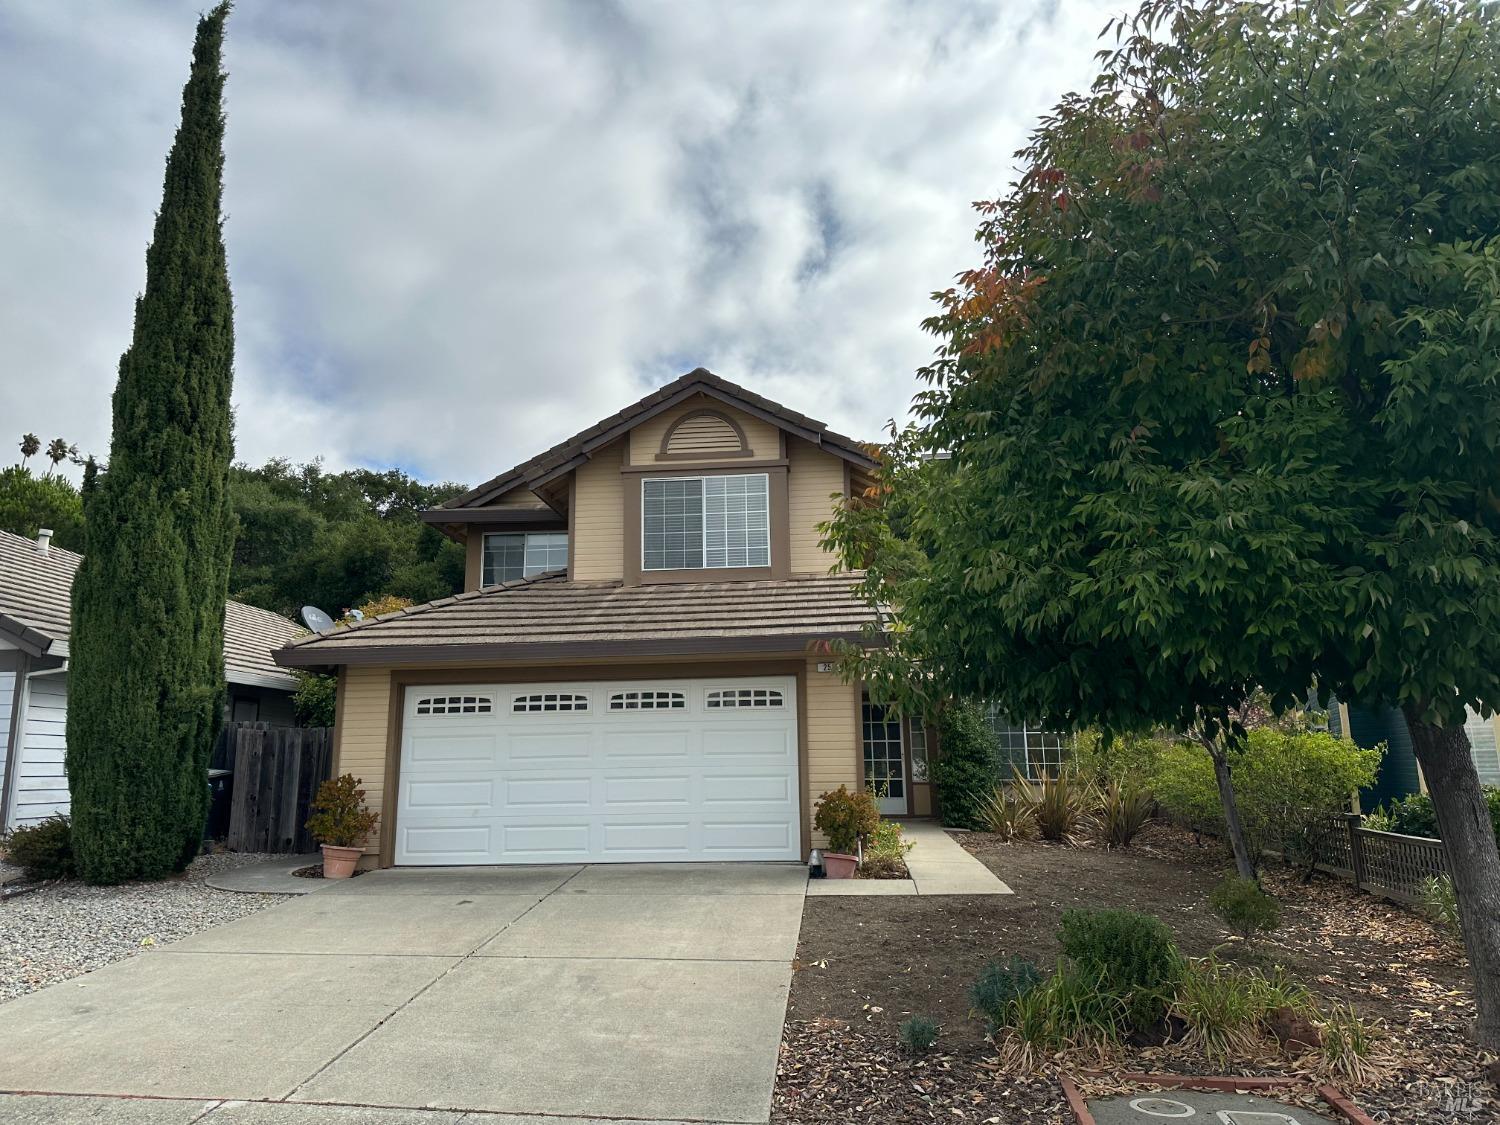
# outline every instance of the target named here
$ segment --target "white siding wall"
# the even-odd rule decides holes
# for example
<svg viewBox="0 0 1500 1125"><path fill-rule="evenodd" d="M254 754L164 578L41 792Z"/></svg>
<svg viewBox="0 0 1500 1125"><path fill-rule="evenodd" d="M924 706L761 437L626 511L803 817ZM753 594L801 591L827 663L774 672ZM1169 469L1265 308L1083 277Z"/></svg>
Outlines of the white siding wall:
<svg viewBox="0 0 1500 1125"><path fill-rule="evenodd" d="M67 698L67 674L58 674L31 677L19 747L19 753L10 818L12 825L34 823L54 814L68 812L69 795L64 766Z"/></svg>

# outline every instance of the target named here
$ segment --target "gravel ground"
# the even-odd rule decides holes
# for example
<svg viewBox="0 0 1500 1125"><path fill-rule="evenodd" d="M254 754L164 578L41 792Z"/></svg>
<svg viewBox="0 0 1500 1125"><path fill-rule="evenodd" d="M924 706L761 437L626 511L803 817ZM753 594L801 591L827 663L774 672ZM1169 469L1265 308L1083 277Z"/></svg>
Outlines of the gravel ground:
<svg viewBox="0 0 1500 1125"><path fill-rule="evenodd" d="M224 854L200 856L180 877L159 882L96 887L74 882L61 883L0 902L0 1003L110 963L273 906L292 896L247 894L214 890L203 883L212 873L275 858L264 854ZM15 875L15 869L0 864L0 883Z"/></svg>

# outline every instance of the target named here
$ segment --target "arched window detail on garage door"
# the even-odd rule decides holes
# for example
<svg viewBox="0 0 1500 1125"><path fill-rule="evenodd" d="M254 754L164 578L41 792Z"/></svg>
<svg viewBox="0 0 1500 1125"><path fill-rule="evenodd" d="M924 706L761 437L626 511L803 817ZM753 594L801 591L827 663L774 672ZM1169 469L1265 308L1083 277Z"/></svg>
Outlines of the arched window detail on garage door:
<svg viewBox="0 0 1500 1125"><path fill-rule="evenodd" d="M583 712L589 710L589 700L588 695L562 692L548 692L517 696L512 700L512 713L561 712Z"/></svg>
<svg viewBox="0 0 1500 1125"><path fill-rule="evenodd" d="M468 714L488 714L493 712L493 697L485 695L443 695L420 697L416 704L416 714L420 716Z"/></svg>
<svg viewBox="0 0 1500 1125"><path fill-rule="evenodd" d="M706 694L705 706L709 709L773 709L785 707L784 694L779 690L763 688L739 688L737 689L718 689L710 691Z"/></svg>
<svg viewBox="0 0 1500 1125"><path fill-rule="evenodd" d="M611 694L609 702L609 711L682 710L686 709L686 697L684 693L672 691L624 691Z"/></svg>

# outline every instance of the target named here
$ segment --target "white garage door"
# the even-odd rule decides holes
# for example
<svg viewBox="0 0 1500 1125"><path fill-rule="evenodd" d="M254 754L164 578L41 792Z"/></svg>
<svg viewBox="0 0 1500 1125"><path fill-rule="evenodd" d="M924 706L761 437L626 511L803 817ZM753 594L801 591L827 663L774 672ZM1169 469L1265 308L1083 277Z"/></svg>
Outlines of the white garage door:
<svg viewBox="0 0 1500 1125"><path fill-rule="evenodd" d="M407 687L394 861L410 865L726 860L798 860L800 855L795 681L794 677Z"/></svg>

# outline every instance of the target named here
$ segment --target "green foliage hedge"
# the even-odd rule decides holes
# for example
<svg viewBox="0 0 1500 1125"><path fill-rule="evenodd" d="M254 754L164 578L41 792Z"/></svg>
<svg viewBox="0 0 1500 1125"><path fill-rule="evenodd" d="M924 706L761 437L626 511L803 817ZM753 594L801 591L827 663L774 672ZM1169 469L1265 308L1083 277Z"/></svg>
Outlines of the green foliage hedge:
<svg viewBox="0 0 1500 1125"><path fill-rule="evenodd" d="M930 765L930 775L936 790L942 822L947 826L972 829L984 827L983 801L998 779L995 738L980 707L968 701L955 701L942 710L938 718L939 754Z"/></svg>
<svg viewBox="0 0 1500 1125"><path fill-rule="evenodd" d="M1365 818L1364 825L1376 830L1440 840L1435 810L1430 796L1425 793L1415 793L1394 801L1389 805L1376 810ZM1496 836L1500 840L1500 788L1485 787L1484 794Z"/></svg>
<svg viewBox="0 0 1500 1125"><path fill-rule="evenodd" d="M22 869L29 880L46 880L71 877L74 873L71 839L71 828L67 816L52 816L35 824L17 827L0 838L0 848L9 863Z"/></svg>

